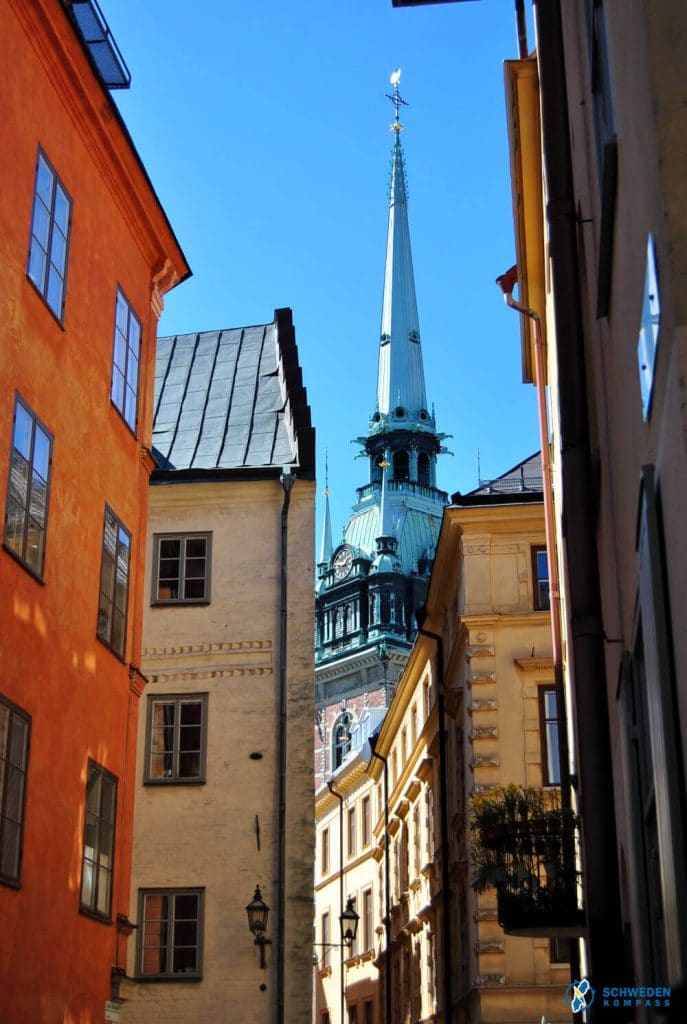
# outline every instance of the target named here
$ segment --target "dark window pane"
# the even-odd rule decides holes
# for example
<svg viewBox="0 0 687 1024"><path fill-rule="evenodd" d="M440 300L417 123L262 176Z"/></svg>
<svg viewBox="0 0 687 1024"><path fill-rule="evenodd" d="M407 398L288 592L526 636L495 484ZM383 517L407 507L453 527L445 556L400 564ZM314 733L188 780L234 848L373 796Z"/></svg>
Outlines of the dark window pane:
<svg viewBox="0 0 687 1024"><path fill-rule="evenodd" d="M205 585L204 580L186 580L184 595L187 600L201 600L205 598Z"/></svg>
<svg viewBox="0 0 687 1024"><path fill-rule="evenodd" d="M184 779L200 778L200 757L199 753L184 752L179 755L179 778Z"/></svg>
<svg viewBox="0 0 687 1024"><path fill-rule="evenodd" d="M12 725L12 735L9 753L9 759L12 764L20 768L25 768L28 733L28 723L18 715L14 715ZM2 722L0 717L0 741L2 740ZM3 744L0 742L0 757L3 753ZM4 710L0 704L0 712Z"/></svg>
<svg viewBox="0 0 687 1024"><path fill-rule="evenodd" d="M187 580L203 578L205 571L205 559L197 558L189 558L187 557L185 565L185 575Z"/></svg>
<svg viewBox="0 0 687 1024"><path fill-rule="evenodd" d="M23 541L24 511L11 497L8 501L6 517L5 532L4 540L8 547L18 555L22 556Z"/></svg>
<svg viewBox="0 0 687 1024"><path fill-rule="evenodd" d="M175 921L175 946L180 947L195 947L197 944L197 922L194 920L186 921Z"/></svg>
<svg viewBox="0 0 687 1024"><path fill-rule="evenodd" d="M0 850L0 873L11 878L17 878L19 871L19 856L21 829L20 825L7 819L4 823L2 848Z"/></svg>
<svg viewBox="0 0 687 1024"><path fill-rule="evenodd" d="M15 767L9 764L8 771L6 797L3 810L7 818L17 823L21 822L21 812L23 799L24 785L24 774Z"/></svg>
<svg viewBox="0 0 687 1024"><path fill-rule="evenodd" d="M160 558L174 558L178 559L180 556L180 545L181 543L179 539L168 539L160 541Z"/></svg>
<svg viewBox="0 0 687 1024"><path fill-rule="evenodd" d="M202 704L199 700L194 702L182 702L180 712L180 721L182 725L200 724L202 717Z"/></svg>
<svg viewBox="0 0 687 1024"><path fill-rule="evenodd" d="M186 920L193 920L197 919L198 913L198 896L195 894L186 893L182 894L178 894L175 899L175 921Z"/></svg>
<svg viewBox="0 0 687 1024"><path fill-rule="evenodd" d="M205 559L207 542L206 538L188 538L186 544L186 554L187 560L194 558L200 558Z"/></svg>
<svg viewBox="0 0 687 1024"><path fill-rule="evenodd" d="M173 970L174 974L183 973L195 973L197 969L197 952L195 948L175 948L173 956L174 960Z"/></svg>
<svg viewBox="0 0 687 1024"><path fill-rule="evenodd" d="M113 609L112 616L112 633L111 646L114 651L123 656L125 644L125 618L117 609Z"/></svg>

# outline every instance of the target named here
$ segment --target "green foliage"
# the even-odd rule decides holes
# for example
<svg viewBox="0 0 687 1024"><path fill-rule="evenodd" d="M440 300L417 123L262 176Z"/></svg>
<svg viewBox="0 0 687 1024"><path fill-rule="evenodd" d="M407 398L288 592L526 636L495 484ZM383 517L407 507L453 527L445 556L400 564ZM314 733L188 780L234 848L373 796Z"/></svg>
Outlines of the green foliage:
<svg viewBox="0 0 687 1024"><path fill-rule="evenodd" d="M543 903L575 884L573 841L576 818L572 811L562 809L558 791L538 789L511 784L473 798L470 823L472 857L474 866L473 887L478 893L495 886L500 893Z"/></svg>

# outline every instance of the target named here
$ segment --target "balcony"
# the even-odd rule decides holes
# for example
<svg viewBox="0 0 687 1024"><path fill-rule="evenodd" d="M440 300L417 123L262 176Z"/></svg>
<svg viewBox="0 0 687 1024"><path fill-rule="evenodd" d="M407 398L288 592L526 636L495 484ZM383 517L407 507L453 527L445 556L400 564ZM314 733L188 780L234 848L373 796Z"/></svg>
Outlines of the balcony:
<svg viewBox="0 0 687 1024"><path fill-rule="evenodd" d="M548 792L510 786L474 801L471 828L473 836L472 850L475 868L473 886L478 892L496 888L498 921L506 934L524 937L575 937L584 934L585 915L579 904L580 876L576 869L575 848L577 821L572 811L561 809L555 796Z"/></svg>

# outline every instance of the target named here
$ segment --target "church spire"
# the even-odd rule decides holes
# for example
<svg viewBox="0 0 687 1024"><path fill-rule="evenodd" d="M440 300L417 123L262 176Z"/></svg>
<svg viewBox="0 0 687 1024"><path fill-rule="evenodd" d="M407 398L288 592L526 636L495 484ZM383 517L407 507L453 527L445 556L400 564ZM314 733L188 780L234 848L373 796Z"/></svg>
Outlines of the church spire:
<svg viewBox="0 0 687 1024"><path fill-rule="evenodd" d="M328 449L325 452L325 488L323 492L325 503L320 550L319 564L329 563L331 558L333 549L330 511L329 500L330 491L328 485Z"/></svg>
<svg viewBox="0 0 687 1024"><path fill-rule="evenodd" d="M398 91L400 69L390 77L395 92L389 96L395 107L395 120L391 128L395 135L392 154L386 258L381 325L376 410L383 419L396 417L396 410L402 410L402 417L421 428L432 430L428 415L408 219L404 155L399 135L404 127L399 118L399 106L405 104Z"/></svg>

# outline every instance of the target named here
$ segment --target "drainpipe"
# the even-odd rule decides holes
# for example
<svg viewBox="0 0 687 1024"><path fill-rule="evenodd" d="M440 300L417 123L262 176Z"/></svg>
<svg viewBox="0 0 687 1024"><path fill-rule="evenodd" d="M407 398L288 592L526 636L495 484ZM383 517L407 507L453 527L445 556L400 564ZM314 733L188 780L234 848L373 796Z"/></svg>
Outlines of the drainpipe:
<svg viewBox="0 0 687 1024"><path fill-rule="evenodd" d="M279 754L278 821L278 888L277 929L277 1024L284 1024L285 1016L285 945L286 855L286 771L287 685L287 594L288 572L288 516L291 493L296 478L291 467L284 467L280 479L284 494L281 512L280 567L280 631L279 654L279 709L277 742Z"/></svg>
<svg viewBox="0 0 687 1024"><path fill-rule="evenodd" d="M386 1024L392 1024L391 1003L392 997L391 974L391 921L390 898L390 869L389 836L388 771L388 759L376 752L371 738L369 742L371 755L381 761L383 766L384 792L385 855L385 935L386 939L385 972L385 1011Z"/></svg>
<svg viewBox="0 0 687 1024"><path fill-rule="evenodd" d="M329 778L327 785L331 793L339 802L339 807L340 811L339 816L340 820L339 835L339 846L340 876L339 880L340 900L340 915L343 914L344 906L344 860L343 851L344 847L343 836L344 827L343 798L333 787L333 781ZM342 943L340 950L340 1018L341 1024L345 1024L344 1017L344 947Z"/></svg>
<svg viewBox="0 0 687 1024"><path fill-rule="evenodd" d="M444 951L444 1024L451 1024L453 1017L452 966L451 953L452 949L449 855L448 813L447 757L446 744L444 682L444 663L443 640L441 636L426 629L418 621L418 633L436 641L438 672L437 703L438 712L439 744L440 801L442 863L441 867L442 885L444 896L444 912L442 916L442 935Z"/></svg>
<svg viewBox="0 0 687 1024"><path fill-rule="evenodd" d="M534 340L535 372L540 438L546 543L548 559L552 645L557 712L559 725L558 731L559 745L559 769L561 792L561 805L564 810L571 810L571 770L568 740L567 710L564 688L560 599L560 584L554 514L552 473L550 455L548 413L546 402L546 370L540 316L538 312L513 299L512 292L517 280L517 265L496 279L508 306L532 321ZM580 960L579 943L571 943L571 982L580 977ZM575 871L575 858L574 849L566 849L566 843L563 854L565 869L571 873Z"/></svg>
<svg viewBox="0 0 687 1024"><path fill-rule="evenodd" d="M568 584L574 671L577 747L583 753L577 766L580 788L589 936L590 970L606 984L622 983L623 939L621 921L613 781L603 627L596 542L595 486L591 466L583 323L581 307L576 218L560 0L534 0L538 47L538 65L541 87L542 142L547 186L547 212L558 361L564 539L570 571ZM592 1020L601 1011L592 1006Z"/></svg>
<svg viewBox="0 0 687 1024"><path fill-rule="evenodd" d="M548 557L551 626L555 689L559 722L559 766L562 807L567 810L571 807L570 769L564 684L563 676L560 605L560 586L555 529L552 477L550 454L548 415L546 401L546 373L540 315L536 311L513 299L512 291L517 281L517 267L513 266L496 280L503 293L507 305L532 321L534 339L535 371L542 468L545 532Z"/></svg>

